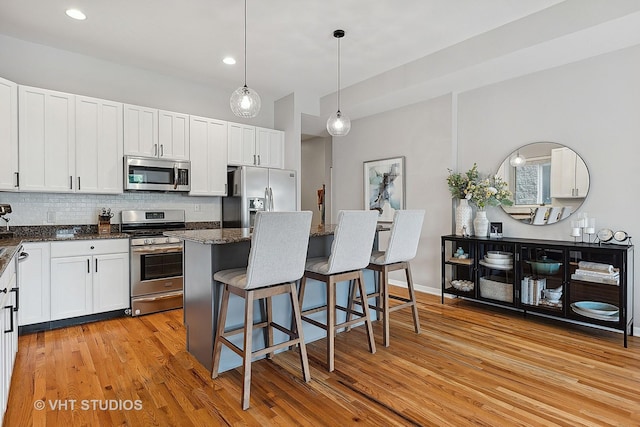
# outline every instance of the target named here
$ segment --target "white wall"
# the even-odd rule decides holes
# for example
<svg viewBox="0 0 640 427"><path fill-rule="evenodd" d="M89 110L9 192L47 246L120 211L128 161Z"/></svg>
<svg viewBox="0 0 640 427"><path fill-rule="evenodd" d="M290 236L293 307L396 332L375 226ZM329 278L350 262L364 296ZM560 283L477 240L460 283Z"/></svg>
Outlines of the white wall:
<svg viewBox="0 0 640 427"><path fill-rule="evenodd" d="M475 161L483 171L495 171L507 155L519 146L536 141L553 141L569 146L585 160L590 174L590 191L579 212L585 212L596 219L596 228L608 228L627 231L631 236L640 236L640 226L635 209L640 207L637 197L637 164L640 151L640 45L575 63L522 77L461 94L459 98L458 130L459 170L467 170ZM571 241L569 220L543 227L522 224L506 216L500 208L489 208L488 215L491 220L503 222L505 236L531 237ZM640 314L640 275L635 273L635 314ZM635 265L640 265L640 251L636 251Z"/></svg>
<svg viewBox="0 0 640 427"><path fill-rule="evenodd" d="M329 158L327 159L327 151L331 142L331 138L313 138L301 142L301 210L309 210L313 212L312 224L316 225L321 223L321 214L317 204L317 190L322 188L323 183L326 187L326 192L329 189L327 179L327 164L331 161L329 152ZM325 215L326 223L329 223L328 219L328 215Z"/></svg>
<svg viewBox="0 0 640 427"><path fill-rule="evenodd" d="M334 216L340 209L364 209L363 161L401 156L405 156L406 209L425 209L426 213L417 257L412 263L413 278L417 288L439 293L440 283L440 236L451 232L451 205L445 180L448 168L452 163L451 152L451 96L445 96L355 121L348 136L333 139L333 190ZM404 280L403 276L398 272L392 279Z"/></svg>
<svg viewBox="0 0 640 427"><path fill-rule="evenodd" d="M157 73L37 44L5 36L0 35L0 76L20 84L94 97L235 122L240 122L269 128L273 127L273 100L264 98L260 115L254 119L240 119L231 112L229 105L229 98L235 87L227 88L221 87L214 82L209 85L199 84Z"/></svg>
<svg viewBox="0 0 640 427"><path fill-rule="evenodd" d="M579 211L597 219L596 227L627 231L632 236L640 236L640 229L635 208L640 208L636 195L636 165L640 149L640 45L520 77L447 97L443 97L354 121L349 136L333 139L334 181L339 184L334 191L335 211L342 209L361 209L363 205L362 161L395 156L407 156L407 208L425 208L427 212L417 259L412 265L416 272L414 279L423 290L440 293L439 236L452 231L451 199L446 186L447 168L456 165L458 171L467 171L476 161L482 172L495 172L506 156L520 146L537 141L554 141L569 146L582 156L590 172L591 184L589 195ZM499 208L489 207L488 214L490 220L503 222L505 236L571 241L569 221L542 227L522 224L510 218ZM640 314L640 291L635 290L635 314ZM640 274L635 274L635 289L640 288ZM636 253L634 263L640 266L640 255Z"/></svg>

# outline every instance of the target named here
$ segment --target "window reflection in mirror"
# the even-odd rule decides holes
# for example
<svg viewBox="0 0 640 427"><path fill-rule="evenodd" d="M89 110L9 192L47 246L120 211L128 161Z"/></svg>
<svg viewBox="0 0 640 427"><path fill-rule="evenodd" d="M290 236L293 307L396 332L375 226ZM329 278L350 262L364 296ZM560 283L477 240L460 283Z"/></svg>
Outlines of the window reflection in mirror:
<svg viewBox="0 0 640 427"><path fill-rule="evenodd" d="M568 217L580 207L588 193L589 185L589 174L585 163L579 155L569 148L557 143L545 142L537 142L521 147L509 155L499 167L497 174L509 183L509 189L513 192L514 206L501 206L512 218L524 223L538 225L552 224Z"/></svg>

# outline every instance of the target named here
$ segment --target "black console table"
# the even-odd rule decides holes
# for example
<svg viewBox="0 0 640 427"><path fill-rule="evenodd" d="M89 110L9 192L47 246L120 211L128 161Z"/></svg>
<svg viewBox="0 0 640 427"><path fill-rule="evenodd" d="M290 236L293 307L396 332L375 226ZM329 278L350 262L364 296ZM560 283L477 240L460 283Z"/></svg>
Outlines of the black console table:
<svg viewBox="0 0 640 427"><path fill-rule="evenodd" d="M512 309L605 329L622 331L624 335L624 346L627 347L627 336L633 334L633 245L600 244L529 239L464 237L453 235L441 236L442 303L446 294Z"/></svg>

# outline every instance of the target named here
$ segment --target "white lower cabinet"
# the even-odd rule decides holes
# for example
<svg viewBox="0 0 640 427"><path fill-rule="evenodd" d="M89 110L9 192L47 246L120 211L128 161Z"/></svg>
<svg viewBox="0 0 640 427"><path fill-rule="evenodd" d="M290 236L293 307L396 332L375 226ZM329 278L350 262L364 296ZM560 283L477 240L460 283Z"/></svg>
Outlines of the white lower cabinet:
<svg viewBox="0 0 640 427"><path fill-rule="evenodd" d="M14 366L18 343L17 338L18 333L17 316L17 284L15 262L12 260L5 271L0 278L0 389L0 424L1 426L7 405L10 385Z"/></svg>
<svg viewBox="0 0 640 427"><path fill-rule="evenodd" d="M50 242L39 242L37 243L24 243L22 252L24 253L23 258L18 265L19 270L21 303L18 313L18 324L21 326L51 321L50 302Z"/></svg>
<svg viewBox="0 0 640 427"><path fill-rule="evenodd" d="M129 308L129 266L128 241L124 239L106 239L104 240L88 240L68 242L51 242L51 277L50 294L51 320L57 320L115 310Z"/></svg>

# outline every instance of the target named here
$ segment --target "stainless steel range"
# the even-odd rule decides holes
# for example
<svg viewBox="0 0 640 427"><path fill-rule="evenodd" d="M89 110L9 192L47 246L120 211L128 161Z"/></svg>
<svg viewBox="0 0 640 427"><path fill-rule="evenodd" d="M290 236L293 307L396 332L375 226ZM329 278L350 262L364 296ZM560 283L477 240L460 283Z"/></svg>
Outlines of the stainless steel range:
<svg viewBox="0 0 640 427"><path fill-rule="evenodd" d="M121 223L122 231L131 235L130 264L131 316L137 316L172 309L183 307L183 245L179 239L162 236L163 231L185 229L185 210L131 210L122 212L122 219Z"/></svg>

